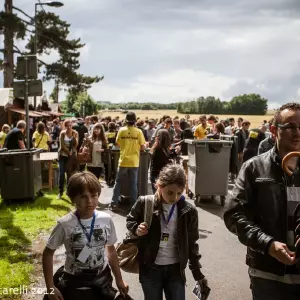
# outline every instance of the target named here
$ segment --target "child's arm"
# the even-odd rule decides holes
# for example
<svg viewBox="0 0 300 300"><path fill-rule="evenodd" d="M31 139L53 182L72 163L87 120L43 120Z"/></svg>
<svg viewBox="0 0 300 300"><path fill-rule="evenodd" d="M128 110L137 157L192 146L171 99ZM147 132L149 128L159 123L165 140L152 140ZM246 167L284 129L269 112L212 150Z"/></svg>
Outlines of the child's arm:
<svg viewBox="0 0 300 300"><path fill-rule="evenodd" d="M52 250L46 247L43 252L43 256L42 260L43 266L43 271L49 300L64 300L63 296L62 295L59 290L55 287L53 280L53 257L55 250Z"/></svg>
<svg viewBox="0 0 300 300"><path fill-rule="evenodd" d="M53 275L53 257L55 250L52 250L46 247L45 248L43 252L43 256L42 259L44 276L47 290L49 292L54 288Z"/></svg>
<svg viewBox="0 0 300 300"><path fill-rule="evenodd" d="M107 255L108 257L108 261L116 281L116 284L122 296L125 297L125 296L128 292L129 288L127 284L123 281L120 268L118 259L115 247L114 245L110 246L107 245L106 248Z"/></svg>

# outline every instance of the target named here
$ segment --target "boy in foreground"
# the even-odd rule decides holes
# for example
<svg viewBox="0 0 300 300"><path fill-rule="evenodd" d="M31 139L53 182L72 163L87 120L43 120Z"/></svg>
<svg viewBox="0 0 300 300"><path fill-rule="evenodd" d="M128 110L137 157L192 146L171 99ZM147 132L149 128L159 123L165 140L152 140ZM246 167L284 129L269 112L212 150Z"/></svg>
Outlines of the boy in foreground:
<svg viewBox="0 0 300 300"><path fill-rule="evenodd" d="M70 178L67 189L67 193L76 208L75 212L71 212L60 219L50 235L47 245L43 253L43 268L47 291L49 300L75 300L79 299L92 300L97 299L110 300L115 298L116 291L112 286L113 279L111 274L111 270L115 278L117 287L124 297L128 292L128 285L124 282L122 278L114 245L117 241L117 238L114 225L110 215L96 210L101 190L101 186L97 178L92 174L88 172L81 172L75 174ZM66 259L64 268L53 280L53 257L55 250L63 244L66 249Z"/></svg>

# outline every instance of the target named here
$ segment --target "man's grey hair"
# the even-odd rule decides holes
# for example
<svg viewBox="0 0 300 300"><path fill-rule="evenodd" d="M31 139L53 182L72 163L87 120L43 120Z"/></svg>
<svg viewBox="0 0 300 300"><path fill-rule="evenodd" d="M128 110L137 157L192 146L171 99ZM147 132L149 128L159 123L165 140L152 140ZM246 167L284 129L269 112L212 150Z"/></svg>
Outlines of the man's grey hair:
<svg viewBox="0 0 300 300"><path fill-rule="evenodd" d="M25 129L26 127L26 122L24 120L20 120L19 122L18 120L16 127L19 129Z"/></svg>

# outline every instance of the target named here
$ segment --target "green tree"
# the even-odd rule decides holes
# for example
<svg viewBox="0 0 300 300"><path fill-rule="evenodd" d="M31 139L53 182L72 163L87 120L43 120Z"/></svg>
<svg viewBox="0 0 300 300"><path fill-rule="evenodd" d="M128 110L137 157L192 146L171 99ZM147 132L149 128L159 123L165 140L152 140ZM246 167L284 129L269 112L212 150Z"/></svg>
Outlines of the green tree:
<svg viewBox="0 0 300 300"><path fill-rule="evenodd" d="M236 114L243 114L245 113L249 115L262 115L266 114L268 107L268 100L264 98L257 94L246 94L238 96L237 96L233 98L230 102L229 109L231 113Z"/></svg>
<svg viewBox="0 0 300 300"><path fill-rule="evenodd" d="M80 65L79 61L80 55L80 50L85 46L81 41L81 39L70 39L69 36L71 28L70 24L60 19L60 17L54 13L42 11L38 12L35 20L18 8L13 8L24 14L31 21L27 21L14 14L8 14L4 12L0 12L0 33L3 34L4 29L8 26L13 30L15 39L21 38L22 39L26 39L26 31L32 33L28 38L28 42L26 48L30 53L34 53L34 34L30 26L31 26L35 23L37 30L38 28L37 51L38 54L50 54L53 50L57 50L59 57L56 61L50 64L47 64L40 60L40 69L42 66L43 78L44 81L51 80L55 80L59 92L59 86L65 86L73 90L71 92L82 92L90 88L93 83L97 83L105 77L101 76L85 76L79 72Z"/></svg>

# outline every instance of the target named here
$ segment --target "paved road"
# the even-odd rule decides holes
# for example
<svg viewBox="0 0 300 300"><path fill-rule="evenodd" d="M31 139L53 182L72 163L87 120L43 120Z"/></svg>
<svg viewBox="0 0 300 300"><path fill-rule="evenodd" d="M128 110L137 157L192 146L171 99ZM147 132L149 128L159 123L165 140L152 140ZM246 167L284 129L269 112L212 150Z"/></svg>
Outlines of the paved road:
<svg viewBox="0 0 300 300"><path fill-rule="evenodd" d="M210 300L250 300L251 296L249 288L249 281L247 273L247 268L245 264L245 256L246 248L240 244L237 238L227 230L222 219L223 211L219 204L218 199L214 201L203 199L198 210L199 214L200 250L203 257L201 261L203 266L203 271L209 280L209 284L212 289ZM136 300L143 300L141 288L138 280L138 276L130 274L124 273L124 277L130 286L130 295ZM119 240L120 242L126 233L125 220L125 216L113 213L108 210L106 211L111 214L115 224ZM194 286L194 281L192 277L191 272L187 269L187 277L186 300L196 299L191 292ZM105 188L100 198L102 203L110 203L112 191L111 189Z"/></svg>
<svg viewBox="0 0 300 300"><path fill-rule="evenodd" d="M219 204L218 199L215 201L203 199L198 209L199 215L199 223L200 241L199 239L200 250L203 257L201 261L203 266L203 271L209 281L209 284L212 290L209 300L250 300L251 298L249 287L249 281L247 273L247 268L245 264L245 253L246 249L239 243L237 238L226 229L222 219L223 211ZM138 275L133 274L123 273L124 278L130 286L130 294L134 300L142 300L143 298L141 287L138 280ZM113 213L103 207L103 210L112 215L116 228L119 240L120 242L125 235L126 231L125 222L125 216ZM192 300L196 299L191 292L195 283L190 272L187 268L186 276L187 274L186 300ZM54 271L64 263L64 249L60 248L55 254L54 261ZM103 204L110 203L112 196L112 189L104 187L99 201ZM40 258L39 258L36 265L37 269L37 281L34 285L36 287L44 287L44 281L41 273ZM40 251L44 248L47 238L43 236L37 241ZM42 300L42 296L30 296L22 297L23 300Z"/></svg>

